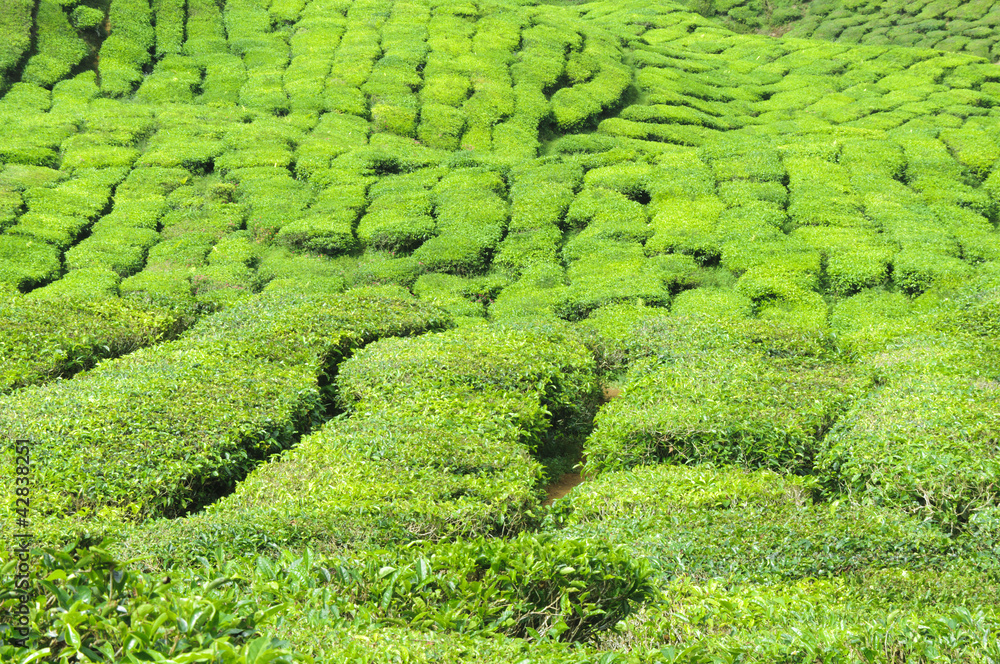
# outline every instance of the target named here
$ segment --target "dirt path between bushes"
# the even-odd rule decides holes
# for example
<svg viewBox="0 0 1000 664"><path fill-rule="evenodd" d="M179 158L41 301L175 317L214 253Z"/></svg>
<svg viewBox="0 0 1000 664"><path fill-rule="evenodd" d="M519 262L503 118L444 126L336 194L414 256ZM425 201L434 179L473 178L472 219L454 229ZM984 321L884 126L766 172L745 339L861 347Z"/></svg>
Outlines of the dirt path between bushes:
<svg viewBox="0 0 1000 664"><path fill-rule="evenodd" d="M546 498L542 505L547 506L551 505L554 501L565 496L575 487L583 481L581 474L577 472L564 473L561 477L546 488Z"/></svg>

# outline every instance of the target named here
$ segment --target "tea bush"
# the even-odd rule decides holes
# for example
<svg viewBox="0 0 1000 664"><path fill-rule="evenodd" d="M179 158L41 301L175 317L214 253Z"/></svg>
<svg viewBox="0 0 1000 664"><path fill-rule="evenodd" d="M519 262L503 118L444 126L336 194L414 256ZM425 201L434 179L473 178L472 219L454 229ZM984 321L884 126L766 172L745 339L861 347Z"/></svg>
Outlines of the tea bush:
<svg viewBox="0 0 1000 664"><path fill-rule="evenodd" d="M30 292L27 297L34 299L56 300L67 299L96 300L118 297L118 287L121 277L112 270L101 267L92 267L69 271L60 279Z"/></svg>
<svg viewBox="0 0 1000 664"><path fill-rule="evenodd" d="M40 85L49 86L66 77L87 54L87 46L70 24L69 18L61 3L55 0L39 0L35 20L35 30L37 34L35 45L36 54L27 61L21 76L23 81Z"/></svg>
<svg viewBox="0 0 1000 664"><path fill-rule="evenodd" d="M529 166L513 174L513 183L510 189L511 208L507 235L500 244L492 262L493 266L512 276L519 276L529 265L541 263L553 264L557 262L557 254L562 235L561 227L565 225L564 217L582 177L582 169L573 164L553 164Z"/></svg>
<svg viewBox="0 0 1000 664"><path fill-rule="evenodd" d="M365 247L391 251L410 252L433 235L435 227L434 219L430 215L433 208L433 199L430 189L441 175L435 170L423 174L401 175L385 178L369 190L368 194L371 204L357 226L357 237Z"/></svg>
<svg viewBox="0 0 1000 664"><path fill-rule="evenodd" d="M563 328L533 326L507 329L478 326L410 339L407 343L377 343L342 366L337 379L340 398L351 416L335 419L274 461L258 468L237 490L204 513L175 522L154 522L129 546L171 559L213 549L220 544L235 550L314 541L324 546L369 546L462 534L515 533L531 521L539 499L535 488L542 470L528 450L557 454L586 428L597 402L591 355ZM303 481L325 489L300 493Z"/></svg>
<svg viewBox="0 0 1000 664"><path fill-rule="evenodd" d="M610 629L635 610L634 606L652 596L647 565L629 558L621 548L613 548L592 540L562 540L546 535L522 534L510 540L480 538L423 545L370 557L343 588L359 604L379 602L380 614L404 621L413 628L444 628L467 633L494 632L511 636L541 639L553 636L563 641L585 642Z"/></svg>
<svg viewBox="0 0 1000 664"><path fill-rule="evenodd" d="M76 301L65 301L64 297L51 298L7 297L3 301L3 355L6 359L0 386L0 391L7 392L27 385L44 382L58 376L66 376L92 366L102 359L122 355L172 337L179 331L180 322L167 312L153 309L147 310L112 299L82 298Z"/></svg>
<svg viewBox="0 0 1000 664"><path fill-rule="evenodd" d="M813 504L811 493L815 480L808 477L782 476L770 470L749 470L733 466L704 464L691 465L648 465L610 472L584 484L553 507L552 522L559 538L596 537L630 548L633 556L649 559L656 573L665 579L684 578L696 583L712 578L758 582L833 577L849 572L866 572L883 568L940 569L962 548L935 527L895 509L844 502L835 505Z"/></svg>
<svg viewBox="0 0 1000 664"><path fill-rule="evenodd" d="M997 470L991 454L996 445L989 424L994 394L990 382L966 376L948 376L931 368L927 373L902 377L875 391L851 410L830 436L821 459L821 475L852 494L874 497L885 504L894 505L954 528L965 523L974 511L993 504L996 499L994 487ZM960 347L946 351L983 356L983 351ZM899 418L904 403L907 418ZM933 351L926 360L934 364ZM986 366L996 364L993 357Z"/></svg>
<svg viewBox="0 0 1000 664"><path fill-rule="evenodd" d="M0 18L0 30L23 29L0 46L0 290L20 307L47 307L14 355L19 386L8 387L0 417L23 419L40 440L33 508L42 542L115 532L152 567L255 550L283 563L260 563L241 595L290 598L288 617L272 616L263 631L322 661L482 660L611 661L865 659L984 659L992 621L996 548L991 425L998 211L997 133L1000 73L972 52L995 58L995 13L984 3L720 1L655 6L637 1L548 4L315 0L126 0L65 6L44 0L37 8L15 1ZM509 534L538 527L548 513L560 547L575 536L621 543L660 566L655 600L577 649L558 644L562 605L531 622L489 625L520 601L501 588L493 598L400 593L423 550L461 551L474 536L495 553ZM803 475L764 480L774 497L680 512L669 490L621 512L574 525L566 514L541 507L542 486L580 460L581 452L622 494L662 484L652 470L635 478L623 469L659 461L694 467L704 460ZM393 344L342 366L317 354L363 343L346 331L413 304L410 288L420 300L417 331L456 326L447 337ZM112 344L148 316L205 331L131 353ZM52 341L87 306L122 313L69 351ZM303 546L351 555L308 562L277 581ZM743 491L739 471L698 475L699 485ZM333 403L340 369L366 394ZM608 402L584 451L600 375ZM584 360L589 392L550 387L575 377ZM371 284L385 285L365 307L344 304ZM738 33L727 29L823 36L838 42ZM70 657L72 646L58 631L41 638ZM213 502L204 513L139 525L147 516L177 516ZM253 471L257 460L296 441L296 448ZM60 382L109 354L125 355ZM54 63L75 44L78 64ZM300 436L346 408L320 431Z"/></svg>
<svg viewBox="0 0 1000 664"><path fill-rule="evenodd" d="M74 380L20 391L5 399L3 430L12 436L29 435L34 442L33 455L46 470L51 496L34 512L40 520L64 512L83 520L106 505L114 507L119 518L176 513L215 494L219 487L231 485L248 472L256 460L287 446L323 412L318 377L331 370L343 355L383 334L404 334L441 327L448 322L440 314L402 299L358 291L327 304L325 298L276 293L254 298L216 318L205 319L180 340L105 363ZM161 450L154 458L140 452L152 443ZM200 403L199 415L193 418L187 406ZM391 309L398 312L398 317L386 316Z"/></svg>
<svg viewBox="0 0 1000 664"><path fill-rule="evenodd" d="M48 243L25 235L13 234L0 235L0 282L22 291L26 291L51 281L60 275L62 268L59 251Z"/></svg>
<svg viewBox="0 0 1000 664"><path fill-rule="evenodd" d="M31 29L33 21L33 13L36 3L32 0L16 0L8 5L0 20L0 76L0 82L5 81L10 71L15 69L25 55L31 44Z"/></svg>
<svg viewBox="0 0 1000 664"><path fill-rule="evenodd" d="M110 35L103 41L100 51L101 92L114 96L121 96L131 93L134 88L142 79L142 69L151 61L151 53L155 40L155 32L153 26L153 15L148 0L113 0L109 8L108 21Z"/></svg>
<svg viewBox="0 0 1000 664"><path fill-rule="evenodd" d="M501 239L507 226L508 208L505 198L507 184L495 173L487 170L457 169L441 179L434 190L436 223L434 235L413 252L412 256L421 266L423 271L444 272L465 275L483 272L492 253Z"/></svg>
<svg viewBox="0 0 1000 664"><path fill-rule="evenodd" d="M155 18L155 53L158 58L171 54L182 54L184 41L186 4L181 0L154 0L153 7Z"/></svg>
<svg viewBox="0 0 1000 664"><path fill-rule="evenodd" d="M620 398L602 410L586 446L588 472L594 473L668 458L684 464L711 461L744 464L753 467L809 469L821 438L850 404L854 379L839 366L813 366L809 363L778 362L754 355L730 355L718 352L632 366Z"/></svg>
<svg viewBox="0 0 1000 664"><path fill-rule="evenodd" d="M63 658L86 658L92 661L114 661L123 658L155 658L166 662L166 656L235 663L244 662L306 661L288 651L286 644L258 634L258 628L283 608L281 603L264 603L240 598L243 589L223 568L207 566L199 570L186 570L182 579L125 569L126 565L107 550L113 541L88 542L83 540L58 548L43 549L37 563L44 574L26 590L32 598L26 617L28 635L24 648L10 642L0 647L0 652L7 658L33 653ZM13 561L3 566L4 579L13 578L15 565ZM4 604L13 610L19 598L5 598Z"/></svg>

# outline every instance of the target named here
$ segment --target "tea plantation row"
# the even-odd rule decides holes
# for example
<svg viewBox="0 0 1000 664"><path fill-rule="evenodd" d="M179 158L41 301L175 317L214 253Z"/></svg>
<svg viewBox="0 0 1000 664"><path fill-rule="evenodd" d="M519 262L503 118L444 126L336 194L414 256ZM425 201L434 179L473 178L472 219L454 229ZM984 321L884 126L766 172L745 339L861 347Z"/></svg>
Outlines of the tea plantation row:
<svg viewBox="0 0 1000 664"><path fill-rule="evenodd" d="M109 3L13 2L0 19L0 178L0 436L31 440L31 589L24 605L13 587L18 557L4 549L0 606L28 613L27 648L0 634L3 661L417 662L1000 661L997 415L1000 176L1000 76L980 35L991 14L981 3L805 3L552 3L444 0L113 0ZM544 487L579 461L586 481L549 508ZM909 32L943 36L936 49L894 45ZM737 33L780 24L808 39ZM0 473L14 477L17 456L11 443L0 453ZM0 505L6 533L19 517L13 500Z"/></svg>

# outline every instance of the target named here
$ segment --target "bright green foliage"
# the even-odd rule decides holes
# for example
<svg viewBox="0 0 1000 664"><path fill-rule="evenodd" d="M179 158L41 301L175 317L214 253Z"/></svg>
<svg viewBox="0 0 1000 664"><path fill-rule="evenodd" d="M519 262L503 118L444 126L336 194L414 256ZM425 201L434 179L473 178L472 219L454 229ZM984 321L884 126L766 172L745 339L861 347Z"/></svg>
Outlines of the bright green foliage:
<svg viewBox="0 0 1000 664"><path fill-rule="evenodd" d="M178 55L171 53L158 62L156 70L153 74L144 79L137 92L137 97L149 103L160 104L168 102L190 102L194 100L195 89L201 86L203 69L195 58Z"/></svg>
<svg viewBox="0 0 1000 664"><path fill-rule="evenodd" d="M79 37L70 22L61 2L57 0L39 0L35 25L37 33L35 48L37 52L28 61L22 74L22 80L40 85L50 86L67 76L70 72L84 57L88 51L86 43Z"/></svg>
<svg viewBox="0 0 1000 664"><path fill-rule="evenodd" d="M668 199L656 204L652 208L653 217L651 223L654 233L646 244L647 253L682 252L690 255L703 264L718 260L721 250L715 235L716 225L724 207L721 201L715 197L702 197L693 200L680 198Z"/></svg>
<svg viewBox="0 0 1000 664"><path fill-rule="evenodd" d="M51 188L35 188L25 191L24 198L28 210L9 231L48 242L63 250L71 245L78 234L93 221L107 204L112 186L124 176L122 169L111 168L106 169L86 169L77 173L75 177Z"/></svg>
<svg viewBox="0 0 1000 664"><path fill-rule="evenodd" d="M681 292L674 299L671 306L671 313L675 316L685 319L705 319L709 320L733 318L740 319L749 318L753 312L753 301L736 290L722 288L702 287Z"/></svg>
<svg viewBox="0 0 1000 664"><path fill-rule="evenodd" d="M332 261L320 256L308 255L297 255L286 249L280 248L265 252L257 266L257 279L259 283L266 283L265 291L283 289L297 291L333 293L343 291L345 282L353 270L353 260L345 258Z"/></svg>
<svg viewBox="0 0 1000 664"><path fill-rule="evenodd" d="M69 249L65 256L67 269L100 268L108 269L123 277L127 277L141 270L145 263L148 250L161 239L155 231L149 229L124 226L106 226L95 232L86 239Z"/></svg>
<svg viewBox="0 0 1000 664"><path fill-rule="evenodd" d="M130 168L140 155L139 150L127 146L117 145L100 135L88 133L74 135L63 142L63 157L61 168L68 170L74 170L82 168Z"/></svg>
<svg viewBox="0 0 1000 664"><path fill-rule="evenodd" d="M409 334L444 325L443 317L412 302L373 293L356 292L335 300L286 294L262 296L196 326L183 339L100 365L98 369L76 379L16 393L5 403L2 429L9 435L29 435L34 442L33 454L46 477L46 499L41 499L35 515L59 513L71 504L120 507L119 516L174 514L244 476L262 454L289 446L322 410L317 377L352 349L385 334ZM152 444L159 449L154 457L142 451ZM200 404L196 416L189 409L191 404Z"/></svg>
<svg viewBox="0 0 1000 664"><path fill-rule="evenodd" d="M184 52L190 55L198 56L210 54L225 53L226 49L225 32L219 7L213 0L187 0L187 14L185 28L186 40L183 46Z"/></svg>
<svg viewBox="0 0 1000 664"><path fill-rule="evenodd" d="M511 216L507 234L493 260L493 265L513 276L519 275L532 264L556 264L566 212L581 181L582 170L577 164L531 164L514 175L514 183L510 190L511 206Z"/></svg>
<svg viewBox="0 0 1000 664"><path fill-rule="evenodd" d="M325 545L399 542L451 534L494 531L512 533L526 526L539 501L535 488L542 467L528 455L529 450L558 453L587 427L596 399L592 357L563 327L506 328L478 326L396 342L386 341L373 345L344 364L338 376L340 398L352 416L334 420L271 463L261 466L232 494L201 515L171 523L155 524L147 534L160 554L186 556L217 544L238 548L257 547L269 541L315 541ZM324 490L301 492L312 483Z"/></svg>
<svg viewBox="0 0 1000 664"><path fill-rule="evenodd" d="M342 181L332 184L324 191L319 193L303 217L283 227L276 237L277 241L288 246L329 255L335 255L349 252L356 248L357 242L353 229L366 202L365 195L369 183L367 179L344 173Z"/></svg>
<svg viewBox="0 0 1000 664"><path fill-rule="evenodd" d="M350 546L354 559L303 562L304 576L283 572L299 555L273 551L281 566L244 562L240 593L285 602L287 614L261 627L317 661L771 661L880 659L984 661L994 624L997 529L993 430L998 241L1000 72L970 52L997 58L1000 17L987 0L883 2L864 0L539 3L393 0L127 0L56 4L11 1L0 16L0 31L24 28L0 41L0 291L23 307L113 307L220 328L212 343L191 337L126 356L69 380L53 381L103 357L103 336L80 333L86 360L25 381L50 385L14 391L15 415L42 433L36 491L41 539L68 539L81 525L95 532L130 530L127 520L220 501L215 511L138 530L125 548L158 564L195 553ZM526 606L500 578L452 578L467 562L439 567L411 594L423 545L376 553L368 547L447 537L443 557L482 543L492 556L512 555L502 536L539 525L547 513L566 538L619 541L663 570L654 603L573 651L527 630L572 638L571 607L534 607L542 617L502 615ZM411 295L427 306L425 319L461 328L449 338L386 346L347 372L369 391L345 413L227 497L252 466L332 415L336 367L298 353L306 346L340 343L339 328L302 330L327 311L377 320ZM541 486L576 463L590 418L558 410L535 368L561 380L589 359L608 385L587 461L613 478L600 492L608 519L540 512ZM728 487L734 507L679 508L688 471L705 491ZM45 342L65 326L48 317L22 355L73 363ZM692 466L706 460L798 473L798 480ZM631 481L648 490L633 517L610 507ZM83 58L39 79L47 56L83 44ZM679 461L693 468L614 475L617 467ZM60 627L42 640L70 658L71 633ZM351 289L382 284L378 302L355 306ZM546 543L525 538L517 551L552 553ZM466 366L498 384L463 384ZM786 30L839 42L764 36ZM262 338L225 338L243 325ZM287 317L269 327L284 301Z"/></svg>
<svg viewBox="0 0 1000 664"><path fill-rule="evenodd" d="M693 580L720 577L757 581L831 577L852 570L894 567L902 561L927 566L943 563L954 546L940 531L898 511L878 507L813 505L810 496L812 479L778 475L774 471L702 464L688 466L663 464L604 473L594 481L582 485L556 507L556 521L567 528L560 536L598 536L630 548L635 556L650 559L658 573L667 578L676 574L690 575Z"/></svg>
<svg viewBox="0 0 1000 664"><path fill-rule="evenodd" d="M467 417L467 427L478 420L471 411L460 416L462 401L489 403L490 399L536 401L541 408L519 409L517 439L533 451L546 455L557 453L588 427L594 409L595 389L592 357L565 326L472 327L408 342L385 342L372 348L343 367L338 378L341 402L356 416L372 413L417 413L426 399L442 398L441 408L448 411L448 398L455 400L451 408L457 424ZM497 420L492 426L507 428L511 423ZM517 354L507 353L508 348L521 348ZM550 428L553 421L561 422L558 429ZM504 412L502 408L492 408L497 416Z"/></svg>
<svg viewBox="0 0 1000 664"><path fill-rule="evenodd" d="M504 198L505 182L492 171L473 169L456 169L443 178L434 189L436 223L434 235L413 252L413 257L421 266L421 270L469 275L485 271L489 256L498 244L507 226L508 207Z"/></svg>
<svg viewBox="0 0 1000 664"><path fill-rule="evenodd" d="M433 235L435 224L430 214L433 208L432 196L429 190L436 183L441 173L431 172L385 177L369 190L368 196L371 203L357 228L358 238L364 246L383 250L409 252Z"/></svg>
<svg viewBox="0 0 1000 664"><path fill-rule="evenodd" d="M812 366L808 363L778 363L756 355L738 355L715 352L686 357L673 357L671 364L645 363L631 369L621 397L601 411L596 421L597 426L586 447L589 472L597 473L607 469L625 468L662 459L672 459L682 463L714 461L784 469L809 467L820 438L850 402L850 379L841 368L833 366Z"/></svg>
<svg viewBox="0 0 1000 664"><path fill-rule="evenodd" d="M34 290L27 297L49 300L62 300L66 299L87 300L96 300L114 298L118 296L118 285L121 278L115 271L102 267L89 267L70 271L60 279L45 286Z"/></svg>
<svg viewBox="0 0 1000 664"><path fill-rule="evenodd" d="M994 430L990 423L996 408L995 391L989 381L965 376L930 375L902 378L872 393L843 420L829 441L830 449L823 455L822 473L831 475L848 490L872 495L889 504L900 505L952 525L964 523L974 510L994 502L992 487L998 472L994 456L996 445ZM965 347L962 353L976 353L980 351ZM901 467L905 472L887 471Z"/></svg>
<svg viewBox="0 0 1000 664"><path fill-rule="evenodd" d="M155 52L158 58L169 54L180 54L183 48L186 0L153 0L153 8L155 15Z"/></svg>
<svg viewBox="0 0 1000 664"><path fill-rule="evenodd" d="M421 299L448 311L454 318L457 325L473 322L481 322L485 315L485 310L492 302L497 292L508 284L506 279L489 276L470 278L438 273L421 275L413 286L413 292Z"/></svg>
<svg viewBox="0 0 1000 664"><path fill-rule="evenodd" d="M319 119L317 124L305 139L300 142L296 154L296 172L301 176L309 177L330 166L331 160L350 151L364 147L368 143L369 127L368 123L358 117L336 113L325 113Z"/></svg>
<svg viewBox="0 0 1000 664"><path fill-rule="evenodd" d="M130 93L142 77L142 68L150 62L151 54L155 39L153 16L148 0L112 0L109 11L108 23L111 33L103 43L100 50L100 71L102 92L112 96L122 96Z"/></svg>
<svg viewBox="0 0 1000 664"><path fill-rule="evenodd" d="M176 319L162 311L148 311L111 299L93 300L89 297L70 302L72 295L64 290L58 297L5 297L3 301L2 338L3 371L0 375L0 391L5 393L17 388L45 381L57 376L67 376L92 366L102 359L127 354L137 349L171 337L178 331ZM47 288L33 291L39 295Z"/></svg>
<svg viewBox="0 0 1000 664"><path fill-rule="evenodd" d="M503 290L490 307L489 314L492 319L502 321L538 318L555 318L555 310L566 301L566 278L564 269L559 264L547 263L534 263L525 268L518 280Z"/></svg>
<svg viewBox="0 0 1000 664"><path fill-rule="evenodd" d="M380 610L386 617L402 620L414 628L432 628L451 623L457 615L463 615L459 631L468 633L495 632L513 637L548 636L571 642L588 642L601 632L611 629L651 595L650 570L643 562L629 559L623 548L608 547L599 541L559 539L550 535L522 534L509 540L479 538L465 541L427 544L407 550L369 557L363 569L339 577L340 591L359 603L380 598Z"/></svg>
<svg viewBox="0 0 1000 664"><path fill-rule="evenodd" d="M97 34L100 34L101 25L105 19L105 14L103 10L83 5L79 5L74 8L70 14L70 19L71 23L78 31L83 32L92 31Z"/></svg>
<svg viewBox="0 0 1000 664"><path fill-rule="evenodd" d="M570 320L576 320L585 316L593 309L613 303L636 301L654 306L666 306L672 292L694 285L697 268L691 257L678 255L646 257L640 244L608 240L595 240L588 244L586 252L581 251L582 256L571 264L567 271L569 286L565 294L565 299L556 310L559 315Z"/></svg>
<svg viewBox="0 0 1000 664"><path fill-rule="evenodd" d="M597 414L595 430L585 446L588 467L591 473L667 459L690 463L713 460L776 468L809 468L823 434L851 403L860 384L847 367L820 358L828 354L825 337L812 329L797 329L786 324L758 322L724 313L720 316L639 318L629 333L615 333L623 342L619 352L633 360L619 397Z"/></svg>
<svg viewBox="0 0 1000 664"><path fill-rule="evenodd" d="M582 51L572 54L567 65L567 70L574 85L560 89L551 98L552 113L559 128L563 130L577 129L597 114L617 104L632 81L632 72L620 61L621 53L608 35L595 31L588 34ZM572 73L578 57L589 65L587 73L579 75L574 82Z"/></svg>
<svg viewBox="0 0 1000 664"><path fill-rule="evenodd" d="M440 104L426 103L421 108L421 118L417 135L421 142L431 147L452 150L457 148L466 128L466 117L459 109Z"/></svg>
<svg viewBox="0 0 1000 664"><path fill-rule="evenodd" d="M35 0L13 0L5 5L4 11L0 13L0 83L5 79L9 71L15 68L24 56L31 43L31 30L33 18L32 14L35 6Z"/></svg>
<svg viewBox="0 0 1000 664"><path fill-rule="evenodd" d="M61 270L61 263L58 251L52 246L42 241L27 236L5 234L0 236L0 282L20 290L26 290L41 285L58 277Z"/></svg>
<svg viewBox="0 0 1000 664"><path fill-rule="evenodd" d="M586 343L593 351L597 360L598 372L604 375L614 375L626 369L633 359L636 349L633 345L634 330L640 325L658 319L665 319L669 310L659 307L652 307L636 302L621 304L612 304L600 307L591 312L587 318L578 322L575 327L585 336ZM686 293L698 293L700 288L680 294L678 299ZM639 351L640 356L645 351Z"/></svg>
<svg viewBox="0 0 1000 664"><path fill-rule="evenodd" d="M0 191L0 231L2 231L7 227L13 223L23 208L23 199L21 193L15 190L4 187Z"/></svg>
<svg viewBox="0 0 1000 664"><path fill-rule="evenodd" d="M28 592L48 594L54 598L52 605L34 604L26 617L31 636L24 649L9 643L0 648L0 653L11 661L25 650L59 653L63 658L80 657L95 659L189 657L192 661L210 659L226 663L272 661L291 654L267 637L252 639L258 624L281 609L281 605L260 604L238 599L239 593L220 569L211 581L198 577L170 580L152 574L124 570L122 562L108 552L111 539L97 543L73 542L62 548L46 548L38 562L42 573ZM14 578L14 562L4 568L4 577ZM121 612L105 608L119 605ZM17 599L9 599L11 609Z"/></svg>

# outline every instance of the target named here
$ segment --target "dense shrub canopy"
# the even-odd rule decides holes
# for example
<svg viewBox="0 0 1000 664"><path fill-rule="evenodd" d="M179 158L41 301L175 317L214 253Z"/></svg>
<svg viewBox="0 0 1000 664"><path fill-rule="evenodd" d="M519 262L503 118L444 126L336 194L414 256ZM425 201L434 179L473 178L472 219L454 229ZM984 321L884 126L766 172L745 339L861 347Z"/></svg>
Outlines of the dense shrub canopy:
<svg viewBox="0 0 1000 664"><path fill-rule="evenodd" d="M1000 8L988 0L682 0L651 3L638 0L8 0L0 15L0 474L16 477L19 437L31 444L30 508L0 500L5 534L30 523L36 550L24 648L0 631L0 659L43 661L498 661L997 661L1000 506L997 418L1000 316ZM17 608L13 544L0 554L0 609ZM585 484L548 506L545 489L575 469Z"/></svg>

